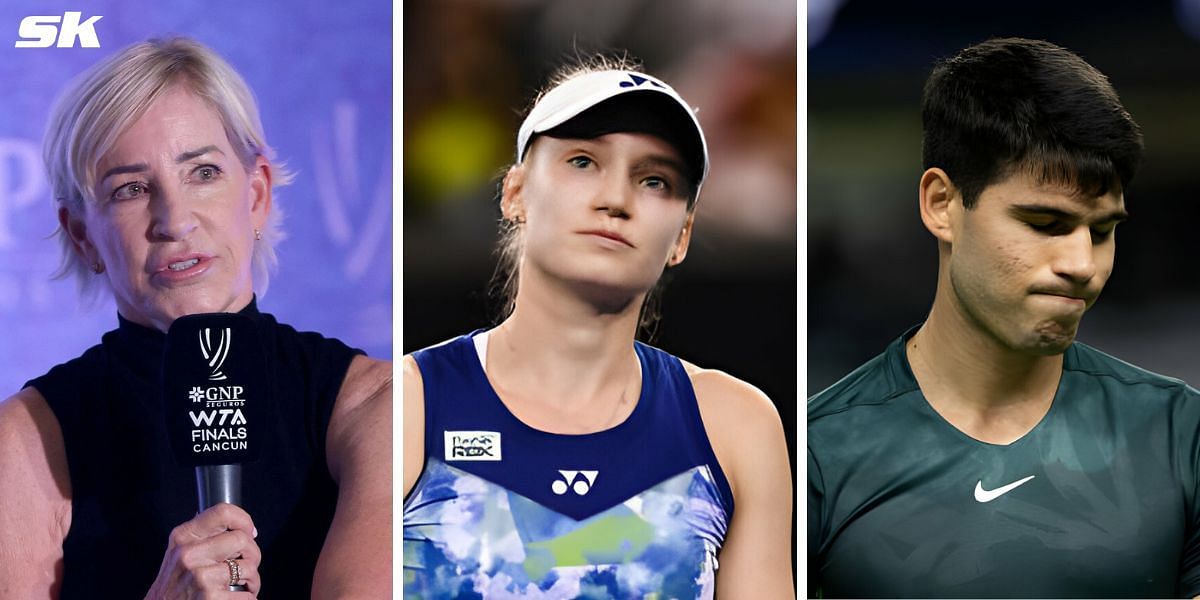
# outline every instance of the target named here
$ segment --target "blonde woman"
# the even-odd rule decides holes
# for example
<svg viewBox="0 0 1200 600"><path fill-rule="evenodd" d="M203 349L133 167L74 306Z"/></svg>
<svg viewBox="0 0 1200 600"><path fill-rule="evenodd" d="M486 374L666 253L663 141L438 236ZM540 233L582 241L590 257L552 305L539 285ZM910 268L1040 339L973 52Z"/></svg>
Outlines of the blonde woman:
<svg viewBox="0 0 1200 600"><path fill-rule="evenodd" d="M118 327L80 357L57 366L0 405L0 596L4 598L250 598L266 588L269 597L383 597L390 591L390 363L370 359L339 341L293 329L258 309L254 289L263 290L280 233L272 192L289 179L267 144L251 92L238 74L220 57L195 41L177 38L136 44L99 63L71 84L53 113L45 139L45 161L60 222L64 273L79 278L84 293L111 293L118 310ZM159 393L165 332L178 316L213 312L241 313L253 321L267 351L267 376L278 400L262 430L262 455L243 466L244 505L219 504L196 515L194 470L175 464L166 436Z"/></svg>

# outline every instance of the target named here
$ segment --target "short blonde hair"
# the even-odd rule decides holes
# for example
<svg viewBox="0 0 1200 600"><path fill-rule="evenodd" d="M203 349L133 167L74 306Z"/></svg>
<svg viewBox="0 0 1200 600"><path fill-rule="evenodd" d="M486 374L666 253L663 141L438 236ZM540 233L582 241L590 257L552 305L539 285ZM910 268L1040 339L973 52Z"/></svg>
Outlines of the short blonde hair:
<svg viewBox="0 0 1200 600"><path fill-rule="evenodd" d="M76 77L55 104L43 139L43 158L55 204L79 216L87 203L96 201L93 194L99 161L118 139L171 85L182 85L217 111L229 141L248 171L260 155L272 165L272 188L289 184L293 175L274 158L274 152L266 141L255 98L243 79L225 60L201 43L183 36L139 42L125 48ZM252 264L256 292L265 294L271 272L278 263L274 246L285 237L280 209L273 207L259 242L255 243ZM74 250L70 236L61 226L56 233L62 248L62 259L54 278L76 277L82 297L89 300L97 296L102 278L94 277L89 266Z"/></svg>

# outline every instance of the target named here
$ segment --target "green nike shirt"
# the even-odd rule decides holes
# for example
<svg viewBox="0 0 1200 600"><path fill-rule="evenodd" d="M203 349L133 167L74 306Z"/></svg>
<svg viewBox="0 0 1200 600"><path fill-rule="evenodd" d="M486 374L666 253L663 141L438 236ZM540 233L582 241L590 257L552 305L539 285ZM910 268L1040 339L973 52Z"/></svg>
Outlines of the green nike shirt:
<svg viewBox="0 0 1200 600"><path fill-rule="evenodd" d="M869 362L808 401L808 549L810 593L833 597L1189 597L1200 593L1200 507L1196 504L1200 464L1200 392L1180 381L1139 369L1078 342L1065 352L1062 377L1049 412L1028 434L1006 447L974 440L945 421L925 400L907 362L904 343L915 327Z"/></svg>

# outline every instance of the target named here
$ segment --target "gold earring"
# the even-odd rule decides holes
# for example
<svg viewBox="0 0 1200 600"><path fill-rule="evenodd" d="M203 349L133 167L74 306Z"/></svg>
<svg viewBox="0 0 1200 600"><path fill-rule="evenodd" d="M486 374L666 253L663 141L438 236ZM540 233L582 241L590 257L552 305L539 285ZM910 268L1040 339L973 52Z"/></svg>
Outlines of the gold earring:
<svg viewBox="0 0 1200 600"><path fill-rule="evenodd" d="M683 260L680 256L680 252L678 248L675 248L672 252L671 256L668 262L668 266L675 266L679 264Z"/></svg>

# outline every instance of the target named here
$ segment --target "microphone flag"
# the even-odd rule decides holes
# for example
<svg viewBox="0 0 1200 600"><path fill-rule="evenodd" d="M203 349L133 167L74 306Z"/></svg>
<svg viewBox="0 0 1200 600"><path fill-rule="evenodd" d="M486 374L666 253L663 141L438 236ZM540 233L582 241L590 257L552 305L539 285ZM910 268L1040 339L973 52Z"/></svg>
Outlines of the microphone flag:
<svg viewBox="0 0 1200 600"><path fill-rule="evenodd" d="M255 430L261 427L269 399L265 355L255 324L249 317L230 313L186 315L176 319L169 329L164 352L162 395L168 435L177 460L183 465L190 466L242 464L257 458L261 441L255 437Z"/></svg>

